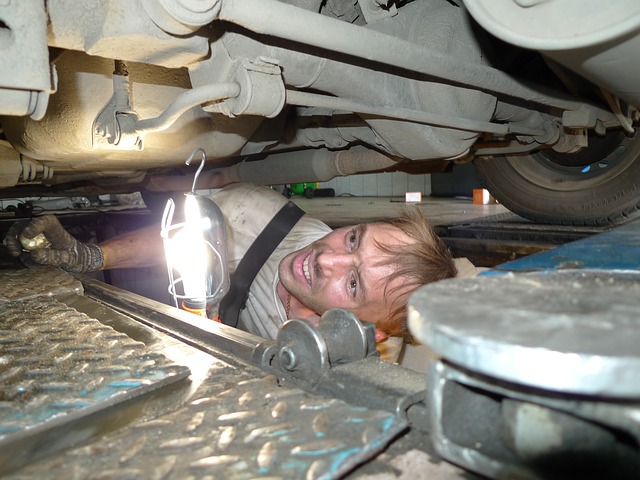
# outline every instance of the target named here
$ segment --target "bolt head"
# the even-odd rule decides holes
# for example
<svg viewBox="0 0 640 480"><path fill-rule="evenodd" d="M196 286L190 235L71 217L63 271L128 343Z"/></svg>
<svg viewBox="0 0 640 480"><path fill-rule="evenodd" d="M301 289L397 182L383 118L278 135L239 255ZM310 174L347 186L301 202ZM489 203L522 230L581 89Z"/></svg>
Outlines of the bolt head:
<svg viewBox="0 0 640 480"><path fill-rule="evenodd" d="M288 346L283 346L280 350L278 354L281 366L286 370L291 371L295 368L296 364L296 356L294 351Z"/></svg>

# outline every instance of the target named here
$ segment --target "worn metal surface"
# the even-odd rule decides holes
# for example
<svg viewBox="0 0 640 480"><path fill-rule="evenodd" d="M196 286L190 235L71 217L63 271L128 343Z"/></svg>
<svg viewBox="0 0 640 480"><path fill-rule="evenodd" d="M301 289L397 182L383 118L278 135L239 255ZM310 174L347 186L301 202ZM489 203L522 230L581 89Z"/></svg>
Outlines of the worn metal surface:
<svg viewBox="0 0 640 480"><path fill-rule="evenodd" d="M71 293L82 294L83 288L81 282L67 273L57 268L44 266L39 268L18 270L0 271L0 302L4 302L14 300L24 300L40 296L54 296L67 294Z"/></svg>
<svg viewBox="0 0 640 480"><path fill-rule="evenodd" d="M416 337L448 360L469 369L497 378L525 385L557 391L613 397L640 398L640 297L640 272L572 271L553 272L485 277L439 282L422 288L410 298L410 328Z"/></svg>
<svg viewBox="0 0 640 480"><path fill-rule="evenodd" d="M208 319L203 318L158 302L109 285L82 275L82 281L87 295L106 303L112 308L144 324L190 345L195 345L201 350L211 354L215 354L223 351L234 356L241 361L251 362L256 348L266 340L257 336Z"/></svg>
<svg viewBox="0 0 640 480"><path fill-rule="evenodd" d="M429 432L436 451L448 460L492 478L546 479L551 478L637 478L640 467L638 456L640 388L640 351L637 347L640 337L640 264L638 235L640 224L635 223L503 265L476 278L444 281L421 288L410 298L410 327L413 334L444 358L432 364L428 373L427 406Z"/></svg>
<svg viewBox="0 0 640 480"><path fill-rule="evenodd" d="M287 389L279 387L274 376L253 378L254 371L240 372L227 369L210 376L189 404L174 412L154 419L143 419L90 445L70 451L55 459L25 468L9 478L215 478L246 479L259 477L278 478L338 478L385 447L387 443L405 428L405 424L391 414L348 405L340 400L313 397L298 389Z"/></svg>
<svg viewBox="0 0 640 480"><path fill-rule="evenodd" d="M262 366L308 390L316 388L323 378L330 375L330 369L338 365L351 363L372 356L379 356L375 342L375 326L369 323L365 324L361 323L352 312L339 308L327 310L320 318L317 327L303 320L288 320L278 332L275 344L266 348L262 356Z"/></svg>
<svg viewBox="0 0 640 480"><path fill-rule="evenodd" d="M233 352L248 354L251 345L259 345L253 335L239 336L240 348L225 348L233 341L214 328L194 334L202 325L186 323L180 328L170 323L182 323L179 315L171 317L170 312L154 311L152 303L132 294L120 299L120 313L91 298L78 295L75 289L62 290L55 300L43 288L41 297L4 303L0 319L0 473L10 478L174 478L198 477L233 478L338 478L375 456L409 427L406 419L394 411L351 405L340 399L314 396L264 373ZM67 281L71 277L56 270L22 270L6 277L11 283L22 276L35 285L46 283L49 272ZM189 381L177 382L190 374L188 367L176 365L176 360L192 368ZM93 295L102 291L85 278ZM123 314L126 302L133 316ZM117 290L101 299L119 295ZM215 339L222 339L222 347L215 345Z"/></svg>
<svg viewBox="0 0 640 480"><path fill-rule="evenodd" d="M44 4L38 3L0 1L0 44L4 53L0 59L0 115L31 115L38 120L45 114L49 94L55 90L55 69L50 70L46 40L46 9Z"/></svg>
<svg viewBox="0 0 640 480"><path fill-rule="evenodd" d="M376 357L370 357L350 364L334 366L312 391L343 399L349 403L392 412L408 420L412 428L422 431L426 431L426 415L424 402L426 386L423 374L408 369L402 368Z"/></svg>
<svg viewBox="0 0 640 480"><path fill-rule="evenodd" d="M634 222L607 232L570 243L555 250L536 254L501 266L496 270L484 272L483 277L437 283L419 289L411 298L410 328L417 337L447 359L465 368L504 380L555 391L612 397L640 398L640 352L637 347L640 340L640 268L640 222Z"/></svg>
<svg viewBox="0 0 640 480"><path fill-rule="evenodd" d="M310 126L301 114L297 122L287 120L287 127L296 131L296 141L312 150L322 146L333 150L359 144L407 159L436 160L466 155L481 132L526 133L542 145L550 143L548 133L555 130L555 120L534 110L523 110L527 119L491 118L497 97L517 98L527 103L550 105L562 110L584 110L608 124L618 125L614 115L596 105L576 101L560 92L550 93L491 66L490 53L462 8L445 1L406 2L392 14L382 8L385 19L368 26L354 25L331 7L334 3L361 15L354 2L320 2L306 10L300 2L242 1L227 0L186 15L200 19L184 23L184 2L148 0L131 4L120 0L48 0L46 23L43 9L34 35L26 36L24 42L13 42L37 54L38 63L48 68L47 46L57 49L53 61L60 72L60 88L50 100L42 122L26 122L19 118L3 118L3 131L15 149L51 171L49 183L65 183L82 171L95 175L98 170L123 179L136 179L137 173L152 167L175 166L197 146L205 148L211 161L222 162L238 153L260 153L267 144L288 149L280 140L282 124L266 122L263 131L256 132L263 120L255 113L274 118L284 102L284 84L293 97L289 103L320 107L329 105L325 110L356 113L348 120L334 114L331 128ZM171 132L146 136L144 150L134 138L113 143L79 133L107 125L100 118L100 106L108 102L113 91L111 79L114 59L129 62L131 89L116 89L126 97L117 110L124 137L131 104L140 123L149 121L168 106L178 116L175 100L230 81L237 64L254 62L241 93L254 108L231 108L230 116L253 116L229 119L192 108L178 119ZM265 64L255 68L255 58L272 59L270 81L253 82L258 75L263 76ZM4 17L9 32L34 22L17 22L17 14ZM21 66L25 56L11 56L11 64ZM30 92L24 81L15 86L15 92ZM364 163L362 171L377 170L374 164ZM244 27L241 36L231 24ZM90 165L82 160L88 156L95 160ZM51 131L56 133L56 143L50 140ZM203 21L208 25L195 32ZM273 169L288 175L287 169ZM297 158L286 162L295 166Z"/></svg>
<svg viewBox="0 0 640 480"><path fill-rule="evenodd" d="M487 271L483 275L498 275L504 272L524 272L557 269L597 269L620 270L638 270L640 266L640 222L636 221L603 233L569 243L551 251L539 253L516 261L504 263L492 271Z"/></svg>
<svg viewBox="0 0 640 480"><path fill-rule="evenodd" d="M569 68L630 103L636 105L640 104L640 92L637 82L638 72L635 62L625 62L630 52L637 52L640 44L640 8L635 0L617 0L603 4L596 0L576 0L532 2L481 0L464 2L471 14L481 25L494 35L509 43L526 48L539 50L555 61Z"/></svg>
<svg viewBox="0 0 640 480"><path fill-rule="evenodd" d="M56 428L80 420L84 421L85 438L90 436L97 427L88 416L142 395L189 376L189 369L169 362L164 356L147 350L144 345L53 299L43 296L27 300L4 303L0 317L0 382L2 386L0 397L0 459L1 471L5 471L37 458L45 450L51 452L57 449L55 444L43 448L39 443ZM62 448L66 442L61 440L58 445Z"/></svg>
<svg viewBox="0 0 640 480"><path fill-rule="evenodd" d="M563 244L607 231L608 227L594 227L557 225L553 226L537 224L515 214L508 212L447 224L437 225L435 229L437 234L441 237L456 257L466 257L476 266L489 267L500 269L507 262L526 257L555 248Z"/></svg>
<svg viewBox="0 0 640 480"><path fill-rule="evenodd" d="M496 479L530 479L601 478L636 479L640 470L640 460L637 443L640 438L639 401L613 401L576 395L556 394L504 382L459 369L454 366L438 361L431 365L428 376L428 393L429 431L436 451L445 458L468 469Z"/></svg>

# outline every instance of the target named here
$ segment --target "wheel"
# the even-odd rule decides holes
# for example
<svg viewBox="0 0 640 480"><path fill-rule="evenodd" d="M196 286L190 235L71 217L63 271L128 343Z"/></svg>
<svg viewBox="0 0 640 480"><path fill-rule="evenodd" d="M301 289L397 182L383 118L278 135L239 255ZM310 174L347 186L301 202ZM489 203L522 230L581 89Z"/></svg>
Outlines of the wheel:
<svg viewBox="0 0 640 480"><path fill-rule="evenodd" d="M492 195L507 208L519 215L540 223L583 225L603 225L622 222L640 214L640 133L630 137L621 132L612 132L603 137L589 135L589 147L574 154L560 154L551 150L520 156L510 156L492 159L479 159L474 162L478 175Z"/></svg>
<svg viewBox="0 0 640 480"><path fill-rule="evenodd" d="M285 187L282 194L287 198L291 198L292 194L291 189L290 187Z"/></svg>
<svg viewBox="0 0 640 480"><path fill-rule="evenodd" d="M304 189L304 196L308 199L312 199L314 196L314 189L310 187L308 187Z"/></svg>

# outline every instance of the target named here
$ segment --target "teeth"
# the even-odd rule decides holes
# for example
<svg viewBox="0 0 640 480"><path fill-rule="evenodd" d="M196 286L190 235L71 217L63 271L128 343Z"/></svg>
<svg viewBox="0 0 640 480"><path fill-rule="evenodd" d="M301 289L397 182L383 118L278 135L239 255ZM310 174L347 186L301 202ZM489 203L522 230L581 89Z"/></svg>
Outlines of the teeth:
<svg viewBox="0 0 640 480"><path fill-rule="evenodd" d="M303 272L306 279L310 284L311 282L311 280L309 272L309 264L308 266L309 260L309 256L307 256L303 262Z"/></svg>

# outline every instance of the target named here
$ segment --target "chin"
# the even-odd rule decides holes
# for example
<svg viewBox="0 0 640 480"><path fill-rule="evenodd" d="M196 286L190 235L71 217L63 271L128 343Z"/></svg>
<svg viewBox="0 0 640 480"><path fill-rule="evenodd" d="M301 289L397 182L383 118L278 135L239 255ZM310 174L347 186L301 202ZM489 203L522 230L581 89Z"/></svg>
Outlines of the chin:
<svg viewBox="0 0 640 480"><path fill-rule="evenodd" d="M317 327L319 325L320 317L318 316L313 316L315 317L311 317L304 319L304 320L312 325Z"/></svg>

